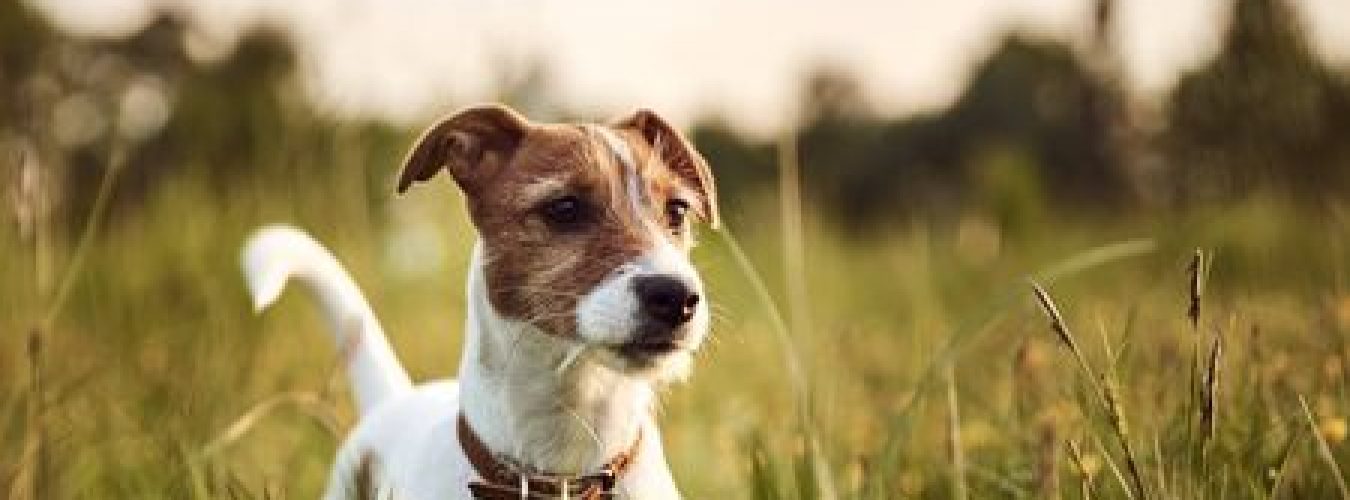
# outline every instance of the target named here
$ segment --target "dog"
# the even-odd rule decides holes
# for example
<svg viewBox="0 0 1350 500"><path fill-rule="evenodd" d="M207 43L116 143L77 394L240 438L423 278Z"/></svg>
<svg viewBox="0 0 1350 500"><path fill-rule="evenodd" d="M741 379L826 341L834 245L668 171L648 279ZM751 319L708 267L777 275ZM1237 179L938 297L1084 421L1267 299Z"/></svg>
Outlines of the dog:
<svg viewBox="0 0 1350 500"><path fill-rule="evenodd" d="M716 189L709 165L684 136L656 113L644 109L612 124L537 123L502 105L479 105L454 113L423 132L405 159L397 186L399 194L445 171L463 193L477 236L467 280L466 337L457 379L414 385L396 358L374 314L355 283L326 249L299 230L277 226L262 229L246 243L242 258L246 281L259 312L273 302L291 278L313 291L330 321L359 409L359 420L338 450L325 499L368 498L410 500L559 498L679 499L680 495L666 463L654 411L658 390L687 377L695 354L709 332L710 314L704 286L689 258L694 223L718 224Z"/></svg>

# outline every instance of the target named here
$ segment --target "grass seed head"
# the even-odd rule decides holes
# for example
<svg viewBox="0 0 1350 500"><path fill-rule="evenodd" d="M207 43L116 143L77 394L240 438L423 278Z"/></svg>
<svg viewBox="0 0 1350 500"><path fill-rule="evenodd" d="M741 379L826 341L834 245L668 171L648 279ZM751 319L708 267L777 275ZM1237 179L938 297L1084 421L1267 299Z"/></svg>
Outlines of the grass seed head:
<svg viewBox="0 0 1350 500"><path fill-rule="evenodd" d="M1200 319L1204 277L1206 273L1207 264L1203 250L1196 248L1188 268L1189 276L1189 304L1187 314L1193 329L1198 331Z"/></svg>
<svg viewBox="0 0 1350 500"><path fill-rule="evenodd" d="M1040 306L1050 320L1052 329L1063 344L1077 354L1079 349L1075 340L1069 331L1057 306L1043 287L1032 280L1031 285Z"/></svg>

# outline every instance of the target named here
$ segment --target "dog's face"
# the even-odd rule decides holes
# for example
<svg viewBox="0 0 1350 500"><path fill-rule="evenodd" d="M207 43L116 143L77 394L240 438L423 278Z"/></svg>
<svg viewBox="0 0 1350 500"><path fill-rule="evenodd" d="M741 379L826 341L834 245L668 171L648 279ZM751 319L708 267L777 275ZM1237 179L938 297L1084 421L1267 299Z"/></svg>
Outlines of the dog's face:
<svg viewBox="0 0 1350 500"><path fill-rule="evenodd" d="M536 124L501 106L481 106L461 111L430 128L416 144L404 165L399 192L446 169L466 195L469 211L486 249L484 273L489 301L501 316L534 325L544 333L582 342L602 353L599 358L621 370L663 378L682 375L709 328L709 309L700 278L688 259L694 221L717 222L714 182L704 159L664 119L645 109L613 125Z"/></svg>

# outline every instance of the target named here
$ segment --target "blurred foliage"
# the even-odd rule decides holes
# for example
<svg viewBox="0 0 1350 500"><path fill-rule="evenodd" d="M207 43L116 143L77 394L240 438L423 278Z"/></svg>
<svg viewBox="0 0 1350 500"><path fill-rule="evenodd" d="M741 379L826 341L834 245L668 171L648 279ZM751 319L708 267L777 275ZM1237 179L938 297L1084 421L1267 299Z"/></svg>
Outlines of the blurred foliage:
<svg viewBox="0 0 1350 500"><path fill-rule="evenodd" d="M1105 123L1094 104L1101 90L1067 47L1014 36L1006 40L975 72L967 89L950 108L932 116L877 123L849 119L840 113L823 113L803 127L802 147L812 186L837 186L821 194L828 204L837 208L843 220L860 223L880 221L910 213L934 219L958 212L973 201L975 187L991 178L984 170L1000 166L980 161L989 149L1000 149L1027 159L1035 170L1027 173L1040 179L1054 204L1113 209L1126 191L1119 167L1108 152Z"/></svg>
<svg viewBox="0 0 1350 500"><path fill-rule="evenodd" d="M1088 55L1060 43L1012 33L973 72L967 87L950 107L927 115L889 119L874 112L847 69L826 64L806 80L801 94L799 140L809 197L854 231L912 219L951 220L977 201L994 175L985 174L1006 154L1023 158L1050 207L1091 216L1220 199L1238 200L1267 191L1314 203L1345 198L1350 146L1340 137L1350 126L1350 82L1311 53L1295 12L1281 0L1235 0L1232 21L1220 53L1208 64L1185 76L1156 115L1121 91L1119 69L1101 62L1114 60L1109 36L1101 36ZM60 205L71 218L86 212L111 150L122 147L132 168L118 184L118 204L134 207L149 188L174 175L204 176L224 194L233 187L301 177L329 162L301 165L284 158L290 151L331 149L335 141L370 140L369 156L355 162L380 162L394 155L407 132L376 124L343 123L314 112L297 81L296 58L285 33L264 26L244 35L231 53L220 61L194 61L186 52L190 32L181 17L169 12L126 40L74 40L55 33L21 3L6 3L3 60L4 136L35 152L51 172L62 175ZM772 185L774 144L756 143L713 118L694 125L692 133L719 172L730 200ZM531 64L503 71L501 98L529 109L559 109L548 99L548 68ZM1102 31L1110 26L1110 9L1098 11Z"/></svg>
<svg viewBox="0 0 1350 500"><path fill-rule="evenodd" d="M1244 0L1236 2L1232 22L1220 53L1209 64L1184 77L1172 95L1167 109L1169 127L1163 138L1167 155L1177 171L1174 182L1187 197L1238 197L1257 190L1272 189L1292 195L1316 207L1329 200L1344 200L1350 192L1350 143L1345 137L1350 128L1350 81L1345 73L1330 69L1313 54L1293 8L1279 0Z"/></svg>
<svg viewBox="0 0 1350 500"><path fill-rule="evenodd" d="M945 220L976 203L990 177L983 170L1000 167L986 151L1001 150L1025 159L1051 207L1073 213L1102 216L1126 210L1141 211L1271 194L1309 202L1311 207L1347 199L1346 160L1350 145L1343 136L1350 127L1350 90L1345 73L1331 68L1311 52L1295 11L1282 0L1240 0L1233 2L1233 20L1220 52L1206 65L1187 75L1163 101L1163 117L1121 92L1119 69L1111 62L1120 58L1103 35L1087 57L1062 44L1012 34L975 69L969 84L952 106L932 115L892 119L876 116L847 72L827 65L806 81L802 95L801 151L812 195L845 225L860 229L903 219ZM697 127L696 136L732 180L732 191L757 183L770 186L774 176L771 145L742 143L716 123ZM737 170L752 165L751 173Z"/></svg>
<svg viewBox="0 0 1350 500"><path fill-rule="evenodd" d="M1081 249L1147 234L1156 253L1052 284L1071 324L1080 325L1090 356L1122 381L1128 414L1151 477L1178 498L1266 497L1325 498L1336 488L1314 449L1294 396L1307 394L1337 463L1345 464L1350 314L1346 195L1350 98L1345 76L1311 54L1293 11L1280 0L1234 0L1232 23L1220 52L1151 109L1123 91L1107 35L1087 50L1011 33L979 64L951 107L920 116L887 117L874 110L847 69L825 65L803 83L796 141L802 156L807 268L783 270L777 197L778 143L745 138L715 116L692 126L692 136L717 170L727 219L776 294L790 272L810 284L812 328L792 335L805 355L828 469L846 498L950 497L963 477L973 498L1082 497L1062 444L1078 439L1095 467L1087 479L1101 498L1125 494L1104 464L1121 453L1095 440L1105 424L1029 303L1018 303L1025 275L1069 262ZM25 493L23 484L48 484L50 498L311 498L317 495L339 433L352 418L344 395L327 390L334 357L311 310L284 303L261 319L252 315L235 269L238 244L258 224L287 220L314 232L336 249L375 303L405 363L417 378L450 374L458 347L463 267L473 235L458 205L420 191L391 204L389 182L413 130L329 116L307 100L287 33L259 26L217 59L193 56L191 27L171 9L126 39L82 39L57 32L22 2L0 2L0 179L11 223L0 230L0 383L0 445L0 491ZM697 255L718 299L717 333L691 386L671 393L662 415L670 461L692 498L813 498L813 457L803 451L802 430L783 419L795 408L763 309L715 237ZM1191 394L1176 382L1195 376L1186 360L1209 334L1232 341L1212 462L1188 462ZM499 98L534 114L569 115L549 98L546 66L504 68ZM306 412L284 406L217 456L200 452L251 407L292 390L314 395L327 406ZM1185 322L1184 261L1197 245L1217 249L1202 333ZM108 223L95 229L86 264L76 269L79 238L102 186L112 187ZM955 364L950 390L962 416L954 427L932 375L943 363ZM56 288L74 282L68 308L44 323ZM39 355L11 332L43 334ZM970 468L953 475L952 448L963 449ZM1110 24L1111 8L1099 8L1099 30ZM45 470L49 481L24 475Z"/></svg>

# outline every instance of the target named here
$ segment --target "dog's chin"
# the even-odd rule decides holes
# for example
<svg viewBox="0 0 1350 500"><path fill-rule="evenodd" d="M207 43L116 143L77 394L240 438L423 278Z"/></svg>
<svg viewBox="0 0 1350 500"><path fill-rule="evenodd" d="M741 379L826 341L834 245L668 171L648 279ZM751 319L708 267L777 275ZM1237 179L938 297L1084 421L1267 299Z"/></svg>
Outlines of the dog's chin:
<svg viewBox="0 0 1350 500"><path fill-rule="evenodd" d="M688 378L692 367L693 351L685 347L674 345L657 346L628 343L602 348L601 362L617 371L633 377L642 378L658 384L681 382Z"/></svg>

